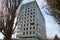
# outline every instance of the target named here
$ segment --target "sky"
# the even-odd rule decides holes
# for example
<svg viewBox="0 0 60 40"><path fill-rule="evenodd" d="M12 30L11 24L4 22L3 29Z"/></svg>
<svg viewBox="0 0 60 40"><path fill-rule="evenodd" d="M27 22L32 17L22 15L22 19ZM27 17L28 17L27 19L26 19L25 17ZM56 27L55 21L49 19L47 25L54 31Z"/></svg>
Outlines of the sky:
<svg viewBox="0 0 60 40"><path fill-rule="evenodd" d="M40 8L45 19L46 26L46 30L47 34L46 32L48 38L55 38L53 37L57 34L60 38L59 32L59 28L57 27L59 27L55 21L54 21L52 17L46 14L46 10L47 11L45 8L41 9L42 7L42 6L46 5L46 1L45 3L44 0L36 0L38 4L38 5ZM24 0L23 3L26 3L31 1L33 0ZM3 38L3 36L0 32L0 38Z"/></svg>

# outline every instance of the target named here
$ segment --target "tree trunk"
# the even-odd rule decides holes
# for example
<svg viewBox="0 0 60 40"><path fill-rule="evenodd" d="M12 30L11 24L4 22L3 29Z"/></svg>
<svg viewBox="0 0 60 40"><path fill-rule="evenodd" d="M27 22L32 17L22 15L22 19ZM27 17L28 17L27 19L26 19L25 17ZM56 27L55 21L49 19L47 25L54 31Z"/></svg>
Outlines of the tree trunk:
<svg viewBox="0 0 60 40"><path fill-rule="evenodd" d="M4 37L4 40L11 40L11 36L7 37Z"/></svg>
<svg viewBox="0 0 60 40"><path fill-rule="evenodd" d="M8 30L7 31L4 36L5 36L4 39L5 40L11 40L12 36L12 30L10 29Z"/></svg>
<svg viewBox="0 0 60 40"><path fill-rule="evenodd" d="M11 40L12 35L9 36L8 34L7 37L5 35L4 40Z"/></svg>

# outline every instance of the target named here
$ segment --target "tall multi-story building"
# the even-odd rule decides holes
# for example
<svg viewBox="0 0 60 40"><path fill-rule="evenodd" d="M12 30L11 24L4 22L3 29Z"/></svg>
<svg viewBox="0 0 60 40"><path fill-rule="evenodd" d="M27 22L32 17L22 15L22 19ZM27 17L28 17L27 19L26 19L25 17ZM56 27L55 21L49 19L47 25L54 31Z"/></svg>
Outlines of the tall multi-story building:
<svg viewBox="0 0 60 40"><path fill-rule="evenodd" d="M45 20L40 9L39 8L39 7L36 1L33 1L22 5L20 11L18 15L18 20L17 33L16 38L22 40L45 40L46 38L46 33Z"/></svg>

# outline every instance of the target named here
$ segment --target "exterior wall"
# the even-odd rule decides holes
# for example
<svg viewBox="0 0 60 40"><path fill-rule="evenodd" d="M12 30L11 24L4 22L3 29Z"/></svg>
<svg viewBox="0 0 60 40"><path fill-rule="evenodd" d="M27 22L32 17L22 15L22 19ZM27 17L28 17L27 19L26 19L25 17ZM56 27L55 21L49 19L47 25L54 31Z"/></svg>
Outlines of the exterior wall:
<svg viewBox="0 0 60 40"><path fill-rule="evenodd" d="M17 35L16 35L18 39L23 40L29 40L27 39L32 40L38 40L43 39L41 40L45 39L46 35L45 20L42 14L41 13L41 12L36 2L37 1L33 1L33 2L28 3L21 6L21 9L19 14L18 15L18 24L17 31ZM33 38L34 37L36 38Z"/></svg>
<svg viewBox="0 0 60 40"><path fill-rule="evenodd" d="M35 40L35 38L20 38L20 40Z"/></svg>
<svg viewBox="0 0 60 40"><path fill-rule="evenodd" d="M46 39L46 31L45 20L42 14L40 9L39 8L37 4L35 5L37 5L36 8L36 13L37 25L38 23L36 30L38 35L44 39Z"/></svg>

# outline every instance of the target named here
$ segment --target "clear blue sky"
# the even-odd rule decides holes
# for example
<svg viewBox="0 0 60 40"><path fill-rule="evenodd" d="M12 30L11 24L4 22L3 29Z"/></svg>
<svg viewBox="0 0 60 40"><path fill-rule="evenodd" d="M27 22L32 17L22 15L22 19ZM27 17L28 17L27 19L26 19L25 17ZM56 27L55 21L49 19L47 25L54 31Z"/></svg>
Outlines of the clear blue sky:
<svg viewBox="0 0 60 40"><path fill-rule="evenodd" d="M54 22L52 17L46 14L47 9L46 11L46 9L41 9L42 12L46 21L46 27L47 37L50 37L51 38L55 36L55 34L59 35L60 37L59 33L58 29L59 31L58 26L55 22ZM42 0L37 0L37 2L40 8L44 5L47 4ZM33 0L24 0L23 3L26 3L31 1ZM3 37L1 33L0 36L1 39Z"/></svg>

